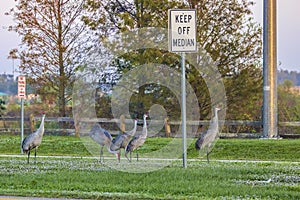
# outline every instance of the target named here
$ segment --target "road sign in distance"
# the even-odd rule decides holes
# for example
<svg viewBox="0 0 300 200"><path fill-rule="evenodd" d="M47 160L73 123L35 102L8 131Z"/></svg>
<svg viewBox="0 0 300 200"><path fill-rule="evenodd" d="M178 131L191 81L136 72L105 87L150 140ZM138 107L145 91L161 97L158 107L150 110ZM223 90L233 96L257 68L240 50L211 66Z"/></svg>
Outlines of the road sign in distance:
<svg viewBox="0 0 300 200"><path fill-rule="evenodd" d="M25 76L18 76L18 97L21 98L25 98L26 94L26 80Z"/></svg>

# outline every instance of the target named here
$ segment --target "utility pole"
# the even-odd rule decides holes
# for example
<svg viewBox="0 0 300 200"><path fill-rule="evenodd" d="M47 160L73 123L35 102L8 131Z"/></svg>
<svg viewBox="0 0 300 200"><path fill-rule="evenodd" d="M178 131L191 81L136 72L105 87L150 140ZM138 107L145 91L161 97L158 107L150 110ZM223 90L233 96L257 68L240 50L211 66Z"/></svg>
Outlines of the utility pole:
<svg viewBox="0 0 300 200"><path fill-rule="evenodd" d="M263 9L263 115L263 136L266 138L272 138L277 137L278 131L277 127L278 123L277 104L277 31L276 0L264 0Z"/></svg>

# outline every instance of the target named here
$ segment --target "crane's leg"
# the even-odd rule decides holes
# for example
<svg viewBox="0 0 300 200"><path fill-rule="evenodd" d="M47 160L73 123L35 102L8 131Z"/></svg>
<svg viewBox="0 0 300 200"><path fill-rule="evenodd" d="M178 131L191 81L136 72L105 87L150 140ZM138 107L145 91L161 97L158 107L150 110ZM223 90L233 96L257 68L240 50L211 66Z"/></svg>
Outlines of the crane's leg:
<svg viewBox="0 0 300 200"><path fill-rule="evenodd" d="M209 146L208 144L206 151L207 162L209 163Z"/></svg>
<svg viewBox="0 0 300 200"><path fill-rule="evenodd" d="M125 156L128 160L130 163L130 161L127 155L127 153L129 152L125 151Z"/></svg>
<svg viewBox="0 0 300 200"><path fill-rule="evenodd" d="M36 147L35 150L35 155L34 153L35 159L35 164L36 162Z"/></svg>
<svg viewBox="0 0 300 200"><path fill-rule="evenodd" d="M136 151L136 152L137 162L138 160L138 151Z"/></svg>
<svg viewBox="0 0 300 200"><path fill-rule="evenodd" d="M116 155L118 155L118 161L120 164L120 160L121 150L120 148L120 152Z"/></svg>
<svg viewBox="0 0 300 200"><path fill-rule="evenodd" d="M30 151L30 149L27 154L28 154L27 163L28 165L29 163Z"/></svg>
<svg viewBox="0 0 300 200"><path fill-rule="evenodd" d="M207 153L207 161L209 164L209 154L208 149L206 155Z"/></svg>
<svg viewBox="0 0 300 200"><path fill-rule="evenodd" d="M213 151L211 150L210 149L210 145L207 149L207 160L209 164L209 154Z"/></svg>
<svg viewBox="0 0 300 200"><path fill-rule="evenodd" d="M100 152L100 163L102 163L101 159L101 157L104 163L103 152L103 147L101 147Z"/></svg>
<svg viewBox="0 0 300 200"><path fill-rule="evenodd" d="M132 160L132 151L130 151L130 163Z"/></svg>

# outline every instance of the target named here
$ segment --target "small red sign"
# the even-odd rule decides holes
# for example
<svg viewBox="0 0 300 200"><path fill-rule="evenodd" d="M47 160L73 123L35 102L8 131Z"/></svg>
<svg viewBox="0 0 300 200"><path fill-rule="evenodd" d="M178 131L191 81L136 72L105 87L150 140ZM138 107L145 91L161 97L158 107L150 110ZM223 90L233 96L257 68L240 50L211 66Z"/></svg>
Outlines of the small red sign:
<svg viewBox="0 0 300 200"><path fill-rule="evenodd" d="M18 97L21 98L25 98L26 94L26 80L25 76L18 76Z"/></svg>

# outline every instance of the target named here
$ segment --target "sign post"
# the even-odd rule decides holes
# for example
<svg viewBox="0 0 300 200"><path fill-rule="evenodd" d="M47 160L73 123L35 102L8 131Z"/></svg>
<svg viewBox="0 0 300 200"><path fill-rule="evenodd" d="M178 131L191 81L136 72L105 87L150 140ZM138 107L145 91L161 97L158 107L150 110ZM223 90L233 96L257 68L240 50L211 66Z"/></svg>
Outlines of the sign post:
<svg viewBox="0 0 300 200"><path fill-rule="evenodd" d="M183 168L187 168L187 162L186 129L186 91L185 68L185 52L197 52L196 31L196 9L169 9L169 51L176 53L181 53L181 98L182 126L182 147L183 155L182 153L183 163Z"/></svg>
<svg viewBox="0 0 300 200"><path fill-rule="evenodd" d="M24 138L24 99L26 95L26 78L23 76L18 76L18 96L21 100L21 153L23 153L22 144L22 142Z"/></svg>

